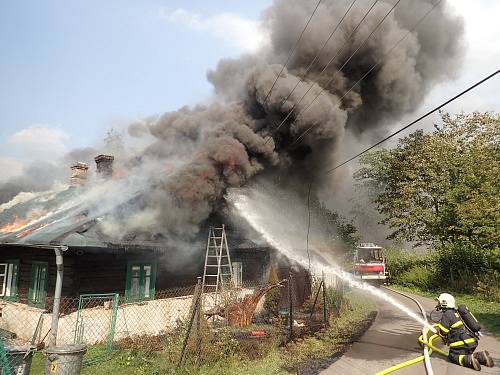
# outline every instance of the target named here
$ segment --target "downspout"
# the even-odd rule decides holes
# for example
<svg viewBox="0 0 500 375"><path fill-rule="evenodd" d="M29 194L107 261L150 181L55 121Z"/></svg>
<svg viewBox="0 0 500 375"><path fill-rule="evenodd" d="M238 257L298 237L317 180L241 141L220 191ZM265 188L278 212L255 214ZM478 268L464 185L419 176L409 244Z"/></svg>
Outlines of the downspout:
<svg viewBox="0 0 500 375"><path fill-rule="evenodd" d="M53 247L55 253L56 261L56 269L57 269L55 290L54 294L52 314L52 318L49 342L49 346L56 346L57 340L57 334L59 317L61 294L62 290L63 276L64 267L63 262L63 252L67 250L67 246Z"/></svg>

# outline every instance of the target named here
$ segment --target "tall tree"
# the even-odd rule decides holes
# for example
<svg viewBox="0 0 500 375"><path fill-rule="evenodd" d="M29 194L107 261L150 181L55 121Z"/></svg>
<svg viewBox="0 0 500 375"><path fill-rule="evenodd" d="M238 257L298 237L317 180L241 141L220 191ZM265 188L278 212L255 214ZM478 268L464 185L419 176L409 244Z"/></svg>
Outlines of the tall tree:
<svg viewBox="0 0 500 375"><path fill-rule="evenodd" d="M442 123L433 133L425 133L419 130L401 139L395 148L378 150L364 155L361 159L362 168L355 173L355 179L362 185L366 187L379 212L384 216L382 223L386 224L393 230L388 238L415 241L419 244L440 243L455 243L466 240L477 246L491 248L498 246L500 221L500 116L497 114L476 112L472 114L460 114L453 117L446 113L441 113Z"/></svg>

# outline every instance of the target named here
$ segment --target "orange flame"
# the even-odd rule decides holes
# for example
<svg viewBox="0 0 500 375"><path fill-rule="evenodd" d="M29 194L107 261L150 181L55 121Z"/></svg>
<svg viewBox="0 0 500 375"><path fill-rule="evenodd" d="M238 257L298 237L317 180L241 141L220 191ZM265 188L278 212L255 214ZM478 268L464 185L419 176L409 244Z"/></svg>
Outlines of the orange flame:
<svg viewBox="0 0 500 375"><path fill-rule="evenodd" d="M17 238L22 238L38 230L47 226L49 224L45 223L41 223L34 226L23 231L15 236Z"/></svg>
<svg viewBox="0 0 500 375"><path fill-rule="evenodd" d="M41 217L47 213L46 211L41 211L37 212L31 212L26 218L22 219L17 215L13 215L13 221L0 227L0 233L10 233L18 231L30 225L34 221Z"/></svg>

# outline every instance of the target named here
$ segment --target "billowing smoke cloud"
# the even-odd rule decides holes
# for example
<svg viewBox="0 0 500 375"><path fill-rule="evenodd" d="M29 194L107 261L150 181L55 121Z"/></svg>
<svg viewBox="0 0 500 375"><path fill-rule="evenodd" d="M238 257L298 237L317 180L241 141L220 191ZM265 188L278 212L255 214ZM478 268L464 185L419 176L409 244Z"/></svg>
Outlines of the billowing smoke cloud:
<svg viewBox="0 0 500 375"><path fill-rule="evenodd" d="M262 24L269 32L271 43L258 53L221 61L207 76L214 88L214 96L210 104L181 109L155 118L147 118L130 125L129 134L134 137L153 138L152 143L141 152L121 161L124 174L140 174L139 183L128 184L133 188L142 190L131 194L109 194L117 202L108 202L109 207L119 207L116 213L101 221L103 231L116 238L137 232L155 237L159 234L174 241L197 232L201 224L224 204L223 197L229 188L242 186L257 175L272 178L277 175L300 185L298 189L307 189L308 175L330 163L338 144L344 140L346 134L364 134L385 128L384 124L416 109L432 86L441 80L450 78L460 65L461 60L463 25L461 20L447 12L446 2L442 1L418 30L411 33L389 56L384 55L431 7L434 0L402 1L367 42L362 43L394 3L388 0L379 1L354 35L346 40L374 1L358 0L314 64L307 68L351 3L346 0L323 0L295 53L270 92L277 75L317 1L291 0L277 0L262 16ZM346 91L374 65L381 63L346 96ZM362 46L348 63L340 69L361 44ZM297 142L302 133L309 129L308 134ZM328 69L323 68L335 56Z"/></svg>
<svg viewBox="0 0 500 375"><path fill-rule="evenodd" d="M40 161L34 162L27 166L20 176L13 177L6 181L0 184L0 204L6 203L22 192L41 192L51 189L57 184L63 184L68 181L70 174L69 164L79 161L89 163L93 162L93 158L96 154L96 150L87 146L86 148L74 149L63 156L61 160L51 162L45 161Z"/></svg>
<svg viewBox="0 0 500 375"><path fill-rule="evenodd" d="M322 163L328 162L347 131L357 133L383 128L384 124L416 109L434 83L453 76L461 61L463 24L461 20L447 12L445 1L441 2L417 31L413 32L389 56L384 55L431 7L434 1L402 2L341 71L339 69L394 4L388 1L379 1L355 35L346 40L373 1L358 1L305 76L306 69L348 7L350 1L323 1L286 69L282 73L270 94L275 78L314 6L313 1L293 0L277 0L263 15L263 25L270 30L271 46L258 54L220 61L216 69L207 75L214 87L215 97L212 104L168 113L156 119L148 119L131 125L130 134L137 137L147 132L157 140L144 152L148 159L165 160L166 167L142 202L154 215L152 231L183 233L193 231L222 204L223 193L229 188L241 186L254 176L265 170L292 170L296 173L305 173L312 168L321 168ZM347 90L373 65L382 61L359 85L341 100ZM297 138L310 127L309 133L295 145ZM331 65L321 73L333 55L338 55ZM311 106L310 102L323 90L323 92ZM285 119L283 125L276 132L276 127ZM295 113L286 117L293 107Z"/></svg>

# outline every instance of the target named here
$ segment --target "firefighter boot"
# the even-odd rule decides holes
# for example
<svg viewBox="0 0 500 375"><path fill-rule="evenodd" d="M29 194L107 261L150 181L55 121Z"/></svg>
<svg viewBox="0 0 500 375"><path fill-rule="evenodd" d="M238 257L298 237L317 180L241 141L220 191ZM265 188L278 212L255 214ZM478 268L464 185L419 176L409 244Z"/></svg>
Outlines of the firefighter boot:
<svg viewBox="0 0 500 375"><path fill-rule="evenodd" d="M466 367L473 369L477 371L481 371L481 367L480 363L477 358L473 355L465 355L463 358L463 362L459 363L463 366Z"/></svg>
<svg viewBox="0 0 500 375"><path fill-rule="evenodd" d="M490 356L488 351L484 351L482 352L478 352L473 354L473 357L475 357L481 365L484 365L488 367L493 367L494 365L492 357Z"/></svg>

